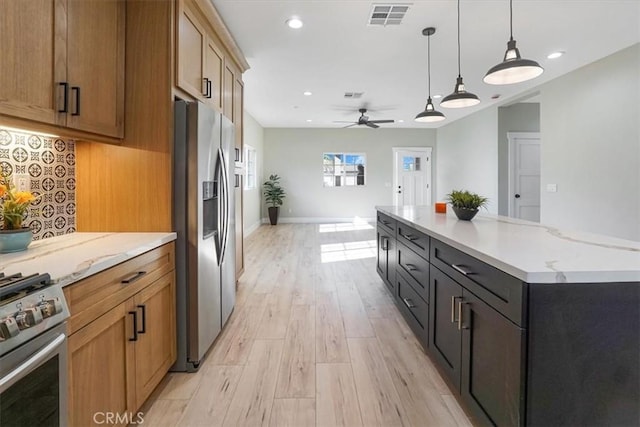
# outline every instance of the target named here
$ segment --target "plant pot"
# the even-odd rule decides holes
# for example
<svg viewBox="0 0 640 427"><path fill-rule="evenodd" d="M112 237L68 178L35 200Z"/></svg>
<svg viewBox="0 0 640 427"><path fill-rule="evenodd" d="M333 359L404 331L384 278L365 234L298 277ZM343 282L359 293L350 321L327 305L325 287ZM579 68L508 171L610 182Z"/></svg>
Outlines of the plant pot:
<svg viewBox="0 0 640 427"><path fill-rule="evenodd" d="M8 253L26 250L32 240L33 236L32 229L26 227L14 230L0 230L0 253Z"/></svg>
<svg viewBox="0 0 640 427"><path fill-rule="evenodd" d="M478 209L469 209L452 206L452 208L458 219L463 220L469 221L478 213Z"/></svg>
<svg viewBox="0 0 640 427"><path fill-rule="evenodd" d="M268 207L268 210L270 222L271 225L277 225L279 211L279 207Z"/></svg>

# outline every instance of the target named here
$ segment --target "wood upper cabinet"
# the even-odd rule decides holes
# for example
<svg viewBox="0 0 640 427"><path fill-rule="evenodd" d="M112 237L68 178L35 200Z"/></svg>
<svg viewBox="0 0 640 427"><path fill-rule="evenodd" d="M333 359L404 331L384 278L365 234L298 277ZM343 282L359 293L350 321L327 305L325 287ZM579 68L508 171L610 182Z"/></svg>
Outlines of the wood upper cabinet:
<svg viewBox="0 0 640 427"><path fill-rule="evenodd" d="M68 338L69 366L69 420L71 426L85 426L94 425L93 414L107 411L123 414L135 411L135 386L134 341L130 341L133 337L133 300L127 300L114 308Z"/></svg>
<svg viewBox="0 0 640 427"><path fill-rule="evenodd" d="M223 100L222 99L223 87L223 69L224 57L220 50L210 37L207 40L205 51L205 67L204 76L207 80L205 81L209 84L207 98L207 102L213 106L219 111L222 111Z"/></svg>
<svg viewBox="0 0 640 427"><path fill-rule="evenodd" d="M175 360L176 356L175 290L175 284L174 275L172 271L156 281L134 297L135 308L138 312L138 328L139 336L135 351L136 393L137 407L141 406L164 376Z"/></svg>
<svg viewBox="0 0 640 427"><path fill-rule="evenodd" d="M228 119L234 122L234 108L233 104L234 100L235 74L234 70L228 62L225 66L223 78L223 108L222 112Z"/></svg>
<svg viewBox="0 0 640 427"><path fill-rule="evenodd" d="M50 124L64 124L64 116L58 113L62 99L62 93L56 82L66 81L66 30L65 1L57 0L38 1L34 0L24 1L0 1L0 48L4 62L0 74L0 114L8 115Z"/></svg>
<svg viewBox="0 0 640 427"><path fill-rule="evenodd" d="M177 68L177 85L191 95L199 99L203 99L206 93L206 85L204 79L204 48L206 43L207 37L205 29L188 3L184 2L179 2L180 9L179 12L177 40L178 55Z"/></svg>
<svg viewBox="0 0 640 427"><path fill-rule="evenodd" d="M69 112L67 116L67 126L72 128L94 133L121 138L124 134L124 112L125 4L124 0L105 0L79 1L69 0L67 7L67 80L69 84Z"/></svg>
<svg viewBox="0 0 640 427"><path fill-rule="evenodd" d="M124 132L124 72L125 0L97 0L87 1L65 0L0 1L0 47L10 67L3 67L0 77L0 114L56 125L63 126L110 137L122 137Z"/></svg>

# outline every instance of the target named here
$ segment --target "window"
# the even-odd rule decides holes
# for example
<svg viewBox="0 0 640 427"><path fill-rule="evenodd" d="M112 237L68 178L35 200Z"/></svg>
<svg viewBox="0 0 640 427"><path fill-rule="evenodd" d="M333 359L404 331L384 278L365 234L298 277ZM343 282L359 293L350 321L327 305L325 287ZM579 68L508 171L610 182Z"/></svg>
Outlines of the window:
<svg viewBox="0 0 640 427"><path fill-rule="evenodd" d="M420 166L420 162L421 158L420 157L408 156L403 156L402 158L403 166L403 170L406 171L414 171L418 172L421 170Z"/></svg>
<svg viewBox="0 0 640 427"><path fill-rule="evenodd" d="M245 174L245 184L244 189L247 190L256 189L256 150L252 147L248 145L245 145L245 159L246 163Z"/></svg>
<svg viewBox="0 0 640 427"><path fill-rule="evenodd" d="M366 156L362 153L323 153L323 182L325 187L357 186L361 186L365 185L365 178Z"/></svg>

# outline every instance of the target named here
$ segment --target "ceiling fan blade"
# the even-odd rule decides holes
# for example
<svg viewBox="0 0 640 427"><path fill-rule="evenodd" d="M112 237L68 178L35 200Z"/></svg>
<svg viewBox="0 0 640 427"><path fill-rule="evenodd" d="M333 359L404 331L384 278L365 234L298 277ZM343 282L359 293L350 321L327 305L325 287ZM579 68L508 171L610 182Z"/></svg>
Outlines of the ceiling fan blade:
<svg viewBox="0 0 640 427"><path fill-rule="evenodd" d="M357 124L359 123L352 123L352 124L342 127L345 128L349 128L355 126L359 125Z"/></svg>
<svg viewBox="0 0 640 427"><path fill-rule="evenodd" d="M368 122L371 123L394 123L394 120L372 120Z"/></svg>
<svg viewBox="0 0 640 427"><path fill-rule="evenodd" d="M379 128L379 126L372 122L369 121L364 124L369 127L376 129L374 128Z"/></svg>

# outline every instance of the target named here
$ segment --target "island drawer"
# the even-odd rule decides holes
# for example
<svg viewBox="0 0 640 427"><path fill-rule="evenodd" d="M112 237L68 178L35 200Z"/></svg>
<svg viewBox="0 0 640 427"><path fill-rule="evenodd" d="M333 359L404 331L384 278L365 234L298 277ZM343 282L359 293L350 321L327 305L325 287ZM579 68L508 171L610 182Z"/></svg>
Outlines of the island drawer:
<svg viewBox="0 0 640 427"><path fill-rule="evenodd" d="M525 294L525 284L518 279L490 265L456 249L436 239L431 240L431 263L519 326L523 326L525 313L523 309Z"/></svg>
<svg viewBox="0 0 640 427"><path fill-rule="evenodd" d="M398 241L406 245L427 261L429 260L429 236L413 228L402 223L398 222L397 225L397 232L396 237Z"/></svg>
<svg viewBox="0 0 640 427"><path fill-rule="evenodd" d="M397 301L400 311L413 331L419 339L424 347L426 348L428 344L428 305L414 290L408 283L406 279L400 275L396 275Z"/></svg>
<svg viewBox="0 0 640 427"><path fill-rule="evenodd" d="M64 292L71 314L68 324L68 331L70 335L132 296L175 268L174 253L174 243L172 242L147 252L65 287Z"/></svg>
<svg viewBox="0 0 640 427"><path fill-rule="evenodd" d="M379 212L377 214L377 223L378 225L383 227L393 235L395 235L396 229L396 220L386 215Z"/></svg>
<svg viewBox="0 0 640 427"><path fill-rule="evenodd" d="M397 258L398 262L397 271L404 275L409 285L411 285L415 292L419 294L424 301L428 302L428 298L429 292L428 288L429 284L429 263L424 259L419 256L413 251L401 243L398 243L397 254Z"/></svg>

